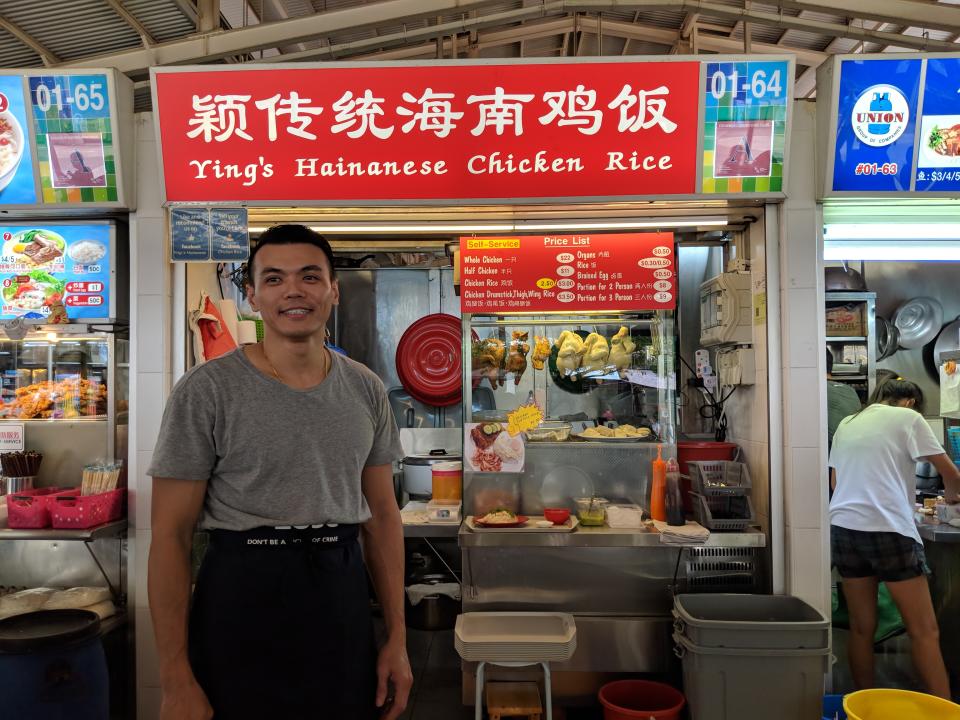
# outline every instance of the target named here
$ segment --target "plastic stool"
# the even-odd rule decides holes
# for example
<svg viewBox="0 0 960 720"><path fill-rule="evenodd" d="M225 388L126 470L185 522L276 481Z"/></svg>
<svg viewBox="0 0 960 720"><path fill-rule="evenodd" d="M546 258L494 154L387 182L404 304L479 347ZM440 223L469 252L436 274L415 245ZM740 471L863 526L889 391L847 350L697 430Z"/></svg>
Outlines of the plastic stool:
<svg viewBox="0 0 960 720"><path fill-rule="evenodd" d="M548 662L528 662L482 661L477 664L475 700L475 720L482 720L483 710L484 666L488 664L506 667L524 667L534 665L540 665L544 673L544 680L546 715L546 720L553 720L551 685L551 675ZM499 720L499 714L495 718L492 711L490 720Z"/></svg>
<svg viewBox="0 0 960 720"><path fill-rule="evenodd" d="M535 682L489 682L486 686L486 701L489 720L501 720L506 717L525 717L529 720L541 720L542 712L538 688Z"/></svg>

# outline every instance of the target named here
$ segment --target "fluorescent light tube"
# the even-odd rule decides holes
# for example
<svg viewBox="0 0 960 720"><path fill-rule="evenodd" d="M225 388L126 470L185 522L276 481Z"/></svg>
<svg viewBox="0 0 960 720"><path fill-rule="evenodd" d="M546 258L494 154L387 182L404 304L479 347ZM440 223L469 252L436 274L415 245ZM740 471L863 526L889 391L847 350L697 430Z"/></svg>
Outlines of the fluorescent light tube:
<svg viewBox="0 0 960 720"><path fill-rule="evenodd" d="M508 223L447 223L387 224L363 223L339 225L314 224L309 227L317 232L335 234L373 234L382 233L401 234L454 233L519 233L537 231L569 232L592 230L666 229L688 227L720 227L729 225L729 219L718 217L702 218L659 218L637 220L619 219L588 221L547 221L539 222L522 220ZM255 233L265 231L268 225L251 225L250 230Z"/></svg>
<svg viewBox="0 0 960 720"><path fill-rule="evenodd" d="M892 223L871 223L855 224L834 223L825 225L824 232L824 240L868 240L885 241L960 240L960 223L906 223L902 224Z"/></svg>
<svg viewBox="0 0 960 720"><path fill-rule="evenodd" d="M884 240L871 242L855 241L836 241L824 240L824 261L831 261L939 261L960 261L960 241L943 240L930 242L918 241L900 241Z"/></svg>

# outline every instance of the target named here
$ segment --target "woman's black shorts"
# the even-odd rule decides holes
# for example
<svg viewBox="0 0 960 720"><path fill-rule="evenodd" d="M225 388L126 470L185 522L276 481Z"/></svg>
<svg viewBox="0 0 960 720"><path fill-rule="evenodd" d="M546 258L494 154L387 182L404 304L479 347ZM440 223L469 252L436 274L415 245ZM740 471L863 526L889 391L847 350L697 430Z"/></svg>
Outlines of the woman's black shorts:
<svg viewBox="0 0 960 720"><path fill-rule="evenodd" d="M907 580L929 573L923 546L914 539L894 532L859 531L831 525L831 560L842 578L876 577L883 582L894 582Z"/></svg>

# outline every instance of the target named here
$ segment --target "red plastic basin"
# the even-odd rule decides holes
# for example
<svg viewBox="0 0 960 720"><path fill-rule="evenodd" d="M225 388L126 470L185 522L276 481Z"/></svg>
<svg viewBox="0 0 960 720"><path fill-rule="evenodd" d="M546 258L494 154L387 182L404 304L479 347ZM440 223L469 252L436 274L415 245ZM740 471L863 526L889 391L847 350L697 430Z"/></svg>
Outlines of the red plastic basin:
<svg viewBox="0 0 960 720"><path fill-rule="evenodd" d="M683 694L671 686L661 683L643 680L618 680L602 686L599 692L599 699L604 709L604 720L649 720L653 718L660 720L680 720L682 711L686 702Z"/></svg>

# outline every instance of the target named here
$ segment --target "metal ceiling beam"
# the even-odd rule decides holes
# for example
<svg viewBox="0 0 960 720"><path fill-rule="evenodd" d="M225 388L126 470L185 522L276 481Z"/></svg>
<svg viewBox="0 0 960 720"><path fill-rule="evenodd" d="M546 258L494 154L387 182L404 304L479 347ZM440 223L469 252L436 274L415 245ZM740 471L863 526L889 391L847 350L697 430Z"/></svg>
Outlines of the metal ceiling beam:
<svg viewBox="0 0 960 720"><path fill-rule="evenodd" d="M562 34L566 37L574 30L573 16L568 16L558 19L526 24L506 29L479 33L473 46L478 50L512 44L524 40L535 40ZM350 60L402 60L429 56L435 52L435 46L433 42L374 53L348 56ZM444 43L444 52L451 42L447 38Z"/></svg>
<svg viewBox="0 0 960 720"><path fill-rule="evenodd" d="M2 28L36 52L40 57L45 66L50 66L59 62L59 58L51 51L29 34L17 25L0 15L0 28Z"/></svg>
<svg viewBox="0 0 960 720"><path fill-rule="evenodd" d="M605 20L603 24L603 33L672 47L680 38L678 31L659 28L644 27L620 21ZM827 57L826 53L763 43L753 42L753 50L758 53L781 54L792 54L796 56L797 64L803 66L817 66ZM699 49L722 53L742 53L742 44L739 40L723 36L717 36L706 33L697 33L697 45ZM595 27L591 23L591 18L583 17L580 21L583 30L595 32Z"/></svg>
<svg viewBox="0 0 960 720"><path fill-rule="evenodd" d="M263 49L289 45L341 32L398 23L410 19L458 12L495 3L497 0L385 0L377 2L276 22L225 31L215 31L156 45L148 49L140 48L86 58L61 64L65 67L114 67L125 73L133 74L146 72L151 66L185 64L211 61Z"/></svg>
<svg viewBox="0 0 960 720"><path fill-rule="evenodd" d="M779 0L779 6L797 9L807 9L812 11L840 16L874 20L929 29L938 29L955 33L960 29L960 6L935 3L922 3L909 0Z"/></svg>
<svg viewBox="0 0 960 720"><path fill-rule="evenodd" d="M702 0L677 0L671 7L675 10L696 10L705 15L799 30L812 33L876 42L919 50L938 51L944 50L955 51L959 49L956 44L943 41L905 36L785 15L753 9L716 4ZM627 10L661 4L650 0L572 0L567 4L571 9L576 8L583 10ZM894 0L869 0L878 4L913 5L915 9L918 4ZM839 13L833 8L821 7L819 11L847 16L854 14L849 8ZM950 11L957 22L949 28L954 31L960 28L960 7ZM934 27L930 23L910 22L921 27ZM851 0L850 5L864 5L860 0ZM803 3L813 8L814 3Z"/></svg>
<svg viewBox="0 0 960 720"><path fill-rule="evenodd" d="M124 21L138 33L145 48L155 44L155 40L145 26L124 6L117 0L104 0Z"/></svg>
<svg viewBox="0 0 960 720"><path fill-rule="evenodd" d="M449 35L499 25L507 24L542 16L545 9L562 3L548 3L548 4L470 18L466 17L453 22L432 25L412 30L405 30L395 33L292 53L288 53L269 60L286 62L318 59L335 59L368 52L376 49L408 44L416 41L444 39L445 46ZM512 42L520 42L528 37L521 26L516 29L516 39Z"/></svg>

